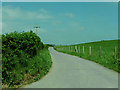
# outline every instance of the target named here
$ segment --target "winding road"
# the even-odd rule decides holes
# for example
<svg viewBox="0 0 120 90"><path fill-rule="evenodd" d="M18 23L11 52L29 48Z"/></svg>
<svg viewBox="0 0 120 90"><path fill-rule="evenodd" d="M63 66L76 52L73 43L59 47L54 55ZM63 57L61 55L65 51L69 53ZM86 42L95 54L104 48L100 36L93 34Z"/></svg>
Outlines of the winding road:
<svg viewBox="0 0 120 90"><path fill-rule="evenodd" d="M118 88L118 73L108 69L94 62L79 58L79 57L74 56L62 53L55 51L52 47L50 48L49 49L50 53L52 57L53 64L51 69L49 73L44 77L40 80L31 84L25 86L22 88Z"/></svg>

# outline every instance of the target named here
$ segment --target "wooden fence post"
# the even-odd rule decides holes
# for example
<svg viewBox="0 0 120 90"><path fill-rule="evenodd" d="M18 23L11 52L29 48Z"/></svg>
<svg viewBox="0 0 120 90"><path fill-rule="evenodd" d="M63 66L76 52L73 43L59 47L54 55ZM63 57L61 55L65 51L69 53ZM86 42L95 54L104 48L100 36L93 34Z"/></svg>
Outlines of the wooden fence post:
<svg viewBox="0 0 120 90"><path fill-rule="evenodd" d="M84 45L83 47L83 56L84 54Z"/></svg>
<svg viewBox="0 0 120 90"><path fill-rule="evenodd" d="M89 56L91 56L91 45L89 48Z"/></svg>
<svg viewBox="0 0 120 90"><path fill-rule="evenodd" d="M101 47L100 45L99 55L101 58Z"/></svg>
<svg viewBox="0 0 120 90"><path fill-rule="evenodd" d="M73 46L73 52L75 52L75 46Z"/></svg>
<svg viewBox="0 0 120 90"><path fill-rule="evenodd" d="M77 52L77 46L75 46L75 52Z"/></svg>
<svg viewBox="0 0 120 90"><path fill-rule="evenodd" d="M115 54L114 52L115 56L115 60L116 58L116 46L115 49Z"/></svg>
<svg viewBox="0 0 120 90"><path fill-rule="evenodd" d="M72 45L72 52L74 52L74 47Z"/></svg>

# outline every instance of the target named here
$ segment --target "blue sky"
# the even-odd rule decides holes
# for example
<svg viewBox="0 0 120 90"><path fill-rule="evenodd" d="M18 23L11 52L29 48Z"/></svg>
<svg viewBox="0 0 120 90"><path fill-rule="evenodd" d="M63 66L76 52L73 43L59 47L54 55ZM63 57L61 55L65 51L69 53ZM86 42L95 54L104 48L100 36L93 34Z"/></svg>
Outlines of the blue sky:
<svg viewBox="0 0 120 90"><path fill-rule="evenodd" d="M93 41L105 40L109 40L118 39L118 4L114 2L70 2L72 3L64 2L39 2L33 3L27 2L23 2L15 3L11 2L7 3L3 2L2 13L3 23L2 21L3 26L2 33L9 33L15 31L15 30L19 32L23 31L36 30L33 28L37 23L41 28L37 31L40 31L38 33L43 43L55 44L59 45L60 44L64 45L75 44Z"/></svg>

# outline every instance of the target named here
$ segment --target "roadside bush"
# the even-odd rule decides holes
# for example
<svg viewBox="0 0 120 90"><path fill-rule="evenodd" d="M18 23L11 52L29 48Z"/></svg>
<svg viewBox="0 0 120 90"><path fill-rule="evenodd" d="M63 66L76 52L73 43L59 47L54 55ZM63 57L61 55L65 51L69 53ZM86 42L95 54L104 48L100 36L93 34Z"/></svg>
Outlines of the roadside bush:
<svg viewBox="0 0 120 90"><path fill-rule="evenodd" d="M28 61L32 59L29 58L32 58L38 54L36 53L44 48L44 46L40 39L36 34L31 31L29 32L25 32L19 33L17 32L13 32L9 34L7 33L2 35L2 80L3 84L6 84L10 86L19 84L22 79L23 81L24 75L24 73L26 73L25 67L28 67L29 65ZM37 71L37 70L35 67L34 69L35 65L36 64L32 63L33 69L36 73ZM31 70L27 70L28 72ZM35 74L34 72L33 74Z"/></svg>

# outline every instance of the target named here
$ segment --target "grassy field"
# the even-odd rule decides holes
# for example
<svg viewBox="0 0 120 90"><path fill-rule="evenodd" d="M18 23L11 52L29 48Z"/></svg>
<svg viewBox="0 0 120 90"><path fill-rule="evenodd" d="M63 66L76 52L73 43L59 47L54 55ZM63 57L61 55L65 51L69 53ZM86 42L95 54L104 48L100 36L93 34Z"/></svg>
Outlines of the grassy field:
<svg viewBox="0 0 120 90"><path fill-rule="evenodd" d="M93 42L80 44L67 46L55 46L54 49L60 52L61 52L77 56L81 58L82 58L93 61L102 65L105 67L106 67L115 71L120 72L119 69L118 64L119 66L118 57L118 40L111 40L109 41L103 41ZM116 57L115 54L115 46L116 48ZM76 52L75 49L76 45L77 47ZM90 52L90 46L91 48L91 55ZM83 52L83 47L84 49L84 55Z"/></svg>

